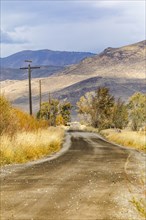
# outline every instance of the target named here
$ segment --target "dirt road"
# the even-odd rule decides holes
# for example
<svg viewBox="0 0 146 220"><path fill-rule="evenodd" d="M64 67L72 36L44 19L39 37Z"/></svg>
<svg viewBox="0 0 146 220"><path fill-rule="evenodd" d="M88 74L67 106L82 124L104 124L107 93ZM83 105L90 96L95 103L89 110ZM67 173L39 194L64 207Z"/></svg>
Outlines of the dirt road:
<svg viewBox="0 0 146 220"><path fill-rule="evenodd" d="M130 201L132 200L133 194L139 196L141 185L139 174L144 170L144 155L132 150L121 148L105 141L101 139L95 134L80 132L71 132L67 134L67 141L61 153L40 161L30 163L23 165L3 167L1 175L1 220L87 220L140 220L145 218L140 216L136 209Z"/></svg>

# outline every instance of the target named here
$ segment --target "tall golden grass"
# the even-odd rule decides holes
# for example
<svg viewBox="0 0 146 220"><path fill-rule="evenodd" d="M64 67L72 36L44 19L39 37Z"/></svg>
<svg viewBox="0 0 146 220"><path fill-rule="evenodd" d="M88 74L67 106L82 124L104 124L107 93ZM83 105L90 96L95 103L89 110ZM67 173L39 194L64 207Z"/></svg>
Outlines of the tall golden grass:
<svg viewBox="0 0 146 220"><path fill-rule="evenodd" d="M123 130L119 133L113 129L109 129L101 131L101 135L102 135L107 139L110 141L114 142L121 145L138 149L138 150L142 150L142 151L146 152L146 132L144 131L139 132L133 131Z"/></svg>
<svg viewBox="0 0 146 220"><path fill-rule="evenodd" d="M30 116L30 115L18 109L13 108L7 99L2 95L0 95L0 165L15 163L20 163L28 161L37 159L43 156L59 150L63 141L64 135L64 129L58 128L48 128L48 122L44 120L37 120L34 116Z"/></svg>
<svg viewBox="0 0 146 220"><path fill-rule="evenodd" d="M13 108L7 99L2 95L0 95L0 133L1 135L6 133L12 136L18 131L32 131L37 130L41 128L45 128L48 127L48 122L44 120L37 120L34 116L30 116L30 115L24 112L19 109Z"/></svg>
<svg viewBox="0 0 146 220"><path fill-rule="evenodd" d="M0 155L1 155L0 159L0 163L1 165L15 163L21 163L40 158L45 155L48 155L59 150L63 141L64 137L64 130L61 128L50 128L46 129L42 129L35 131L26 132L26 131L22 132L18 132L12 137L4 133L1 137L1 142Z"/></svg>

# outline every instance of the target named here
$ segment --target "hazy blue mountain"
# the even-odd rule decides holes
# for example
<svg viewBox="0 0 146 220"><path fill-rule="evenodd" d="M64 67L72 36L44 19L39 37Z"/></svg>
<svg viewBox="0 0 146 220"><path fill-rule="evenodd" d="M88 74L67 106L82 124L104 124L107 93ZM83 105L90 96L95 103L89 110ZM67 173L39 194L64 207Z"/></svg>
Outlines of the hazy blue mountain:
<svg viewBox="0 0 146 220"><path fill-rule="evenodd" d="M26 66L26 63L23 62L26 60L31 60L33 61L32 65L50 66L64 66L78 63L85 58L90 57L94 57L92 56L96 55L88 52L79 52L53 51L49 50L45 49L47 50L39 50L35 51L29 50L19 52L4 58L1 58L1 67L8 68L19 68L22 66Z"/></svg>
<svg viewBox="0 0 146 220"><path fill-rule="evenodd" d="M20 68L15 69L13 68L5 68L1 67L0 72L0 79L1 81L6 80L23 80L28 78L28 74L27 70L20 70ZM47 77L52 75L58 72L59 71L61 71L65 69L64 67L60 66L44 66L39 69L33 70L31 74L32 78L38 78Z"/></svg>

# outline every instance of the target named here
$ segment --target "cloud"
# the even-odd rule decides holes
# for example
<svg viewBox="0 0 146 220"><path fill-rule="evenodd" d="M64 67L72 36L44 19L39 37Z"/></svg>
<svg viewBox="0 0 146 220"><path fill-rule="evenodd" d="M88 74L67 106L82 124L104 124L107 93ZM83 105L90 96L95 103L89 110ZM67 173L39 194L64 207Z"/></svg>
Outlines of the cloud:
<svg viewBox="0 0 146 220"><path fill-rule="evenodd" d="M1 39L1 43L4 44L21 44L28 43L28 40L25 39L20 37L21 36L19 36L17 31L11 32L7 32L3 30L0 30Z"/></svg>
<svg viewBox="0 0 146 220"><path fill-rule="evenodd" d="M100 8L113 8L118 6L122 4L123 4L123 0L113 0L115 1L109 0L106 0L102 1L91 1L91 4L93 4L93 6Z"/></svg>

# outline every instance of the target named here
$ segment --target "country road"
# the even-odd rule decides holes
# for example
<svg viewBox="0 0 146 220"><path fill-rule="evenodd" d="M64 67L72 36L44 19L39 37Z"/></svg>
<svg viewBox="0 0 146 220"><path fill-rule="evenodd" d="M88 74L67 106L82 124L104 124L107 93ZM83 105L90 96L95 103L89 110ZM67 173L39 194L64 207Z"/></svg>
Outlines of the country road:
<svg viewBox="0 0 146 220"><path fill-rule="evenodd" d="M145 156L138 152L111 144L101 139L98 135L86 132L79 132L68 132L66 138L67 140L61 152L60 153L36 162L29 163L22 165L13 165L2 168L1 173L1 220L88 220L139 220L144 219L139 213L131 201L133 196L140 196L142 186L140 178L141 173L144 171L144 164Z"/></svg>

